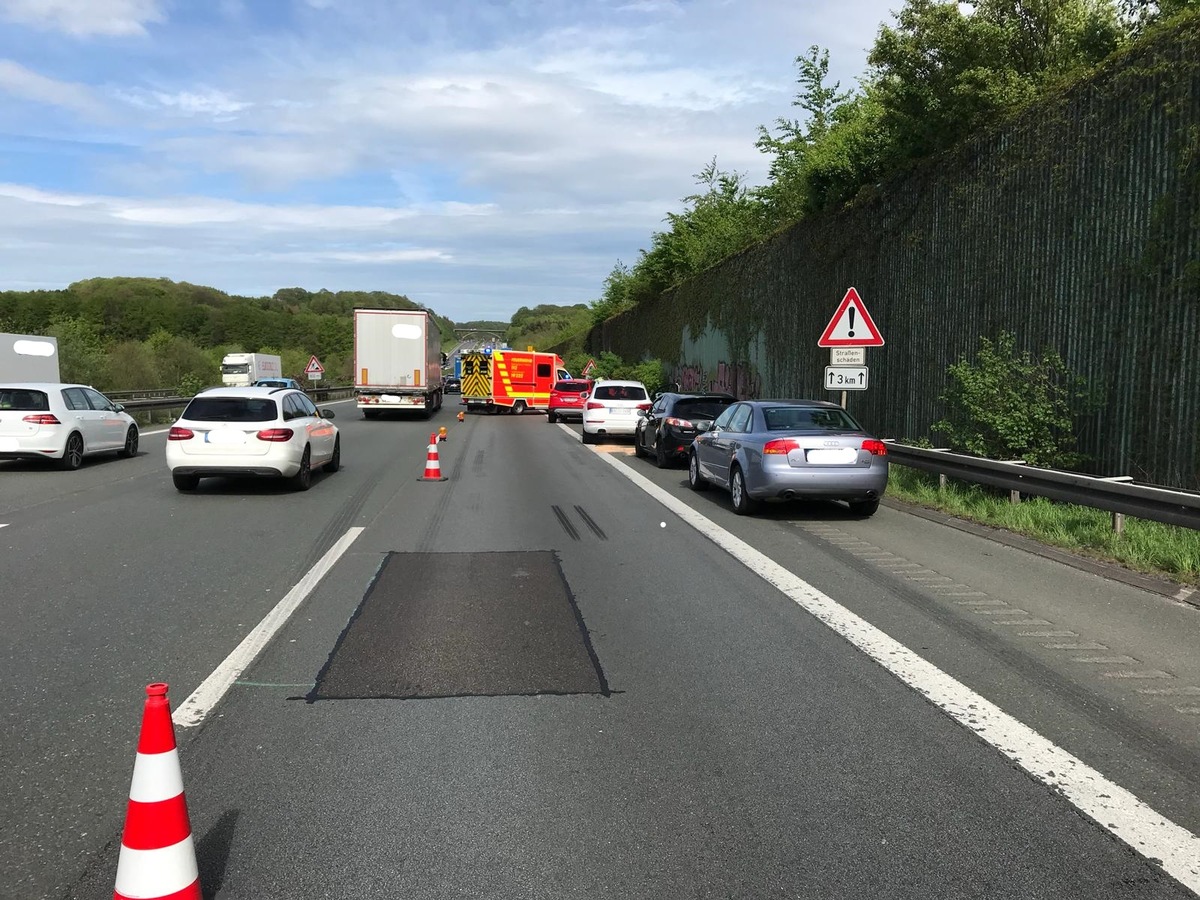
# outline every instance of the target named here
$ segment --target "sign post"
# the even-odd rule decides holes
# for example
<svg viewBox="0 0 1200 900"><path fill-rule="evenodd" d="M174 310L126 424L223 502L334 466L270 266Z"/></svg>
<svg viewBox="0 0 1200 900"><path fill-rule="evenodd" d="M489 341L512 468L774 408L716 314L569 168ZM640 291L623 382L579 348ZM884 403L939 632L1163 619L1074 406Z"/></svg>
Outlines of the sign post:
<svg viewBox="0 0 1200 900"><path fill-rule="evenodd" d="M825 386L828 391L841 391L841 407L846 408L848 390L863 390L867 388L869 371L866 365L866 347L884 346L884 339L855 288L850 287L818 341L818 346L831 349L830 365L825 368Z"/></svg>

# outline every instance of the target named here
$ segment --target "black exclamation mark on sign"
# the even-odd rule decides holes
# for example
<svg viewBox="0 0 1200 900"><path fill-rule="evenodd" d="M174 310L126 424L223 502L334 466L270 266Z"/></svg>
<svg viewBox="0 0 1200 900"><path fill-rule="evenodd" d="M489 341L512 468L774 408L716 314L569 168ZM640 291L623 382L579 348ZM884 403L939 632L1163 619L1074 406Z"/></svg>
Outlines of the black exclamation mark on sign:
<svg viewBox="0 0 1200 900"><path fill-rule="evenodd" d="M854 323L856 309L852 304L848 308L849 320L850 328L849 326L848 337L852 338L855 336Z"/></svg>

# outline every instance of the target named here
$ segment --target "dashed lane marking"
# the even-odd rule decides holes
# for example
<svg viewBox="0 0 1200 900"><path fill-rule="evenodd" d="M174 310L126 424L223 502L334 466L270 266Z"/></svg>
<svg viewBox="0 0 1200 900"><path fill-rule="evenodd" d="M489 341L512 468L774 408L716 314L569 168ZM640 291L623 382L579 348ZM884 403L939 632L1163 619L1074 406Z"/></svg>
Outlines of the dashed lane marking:
<svg viewBox="0 0 1200 900"><path fill-rule="evenodd" d="M1042 645L1045 649L1082 651L1086 650L1103 651L1110 649L1109 647L1098 642L1077 642L1073 643L1050 643Z"/></svg>
<svg viewBox="0 0 1200 900"><path fill-rule="evenodd" d="M1140 661L1128 656L1117 655L1119 656L1082 657L1073 657L1072 661L1077 663L1086 664L1119 664L1123 665L1136 664Z"/></svg>
<svg viewBox="0 0 1200 900"><path fill-rule="evenodd" d="M1170 679L1175 677L1169 673L1158 670L1124 670L1120 671L1110 672L1103 673L1104 677L1122 679L1143 679L1147 680L1158 679Z"/></svg>
<svg viewBox="0 0 1200 900"><path fill-rule="evenodd" d="M1068 630L1055 630L1051 631L1020 632L1017 636L1028 637L1042 638L1061 637L1073 638L1079 636L1076 632Z"/></svg>
<svg viewBox="0 0 1200 900"><path fill-rule="evenodd" d="M1025 770L1030 776L1052 788L1102 828L1147 859L1152 861L1193 892L1200 893L1200 838L1162 815L1132 793L1006 712L741 539L722 528L627 465L601 453L596 456L739 562L950 716Z"/></svg>

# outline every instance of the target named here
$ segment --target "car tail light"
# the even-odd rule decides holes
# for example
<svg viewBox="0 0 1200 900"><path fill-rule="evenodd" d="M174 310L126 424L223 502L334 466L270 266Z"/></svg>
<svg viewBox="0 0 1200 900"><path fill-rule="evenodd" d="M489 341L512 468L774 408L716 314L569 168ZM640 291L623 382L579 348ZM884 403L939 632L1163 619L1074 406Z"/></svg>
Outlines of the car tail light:
<svg viewBox="0 0 1200 900"><path fill-rule="evenodd" d="M695 427L689 420L672 417L667 417L664 421L665 424L676 427L681 428L691 429Z"/></svg>
<svg viewBox="0 0 1200 900"><path fill-rule="evenodd" d="M775 454L786 455L792 450L796 450L800 449L799 442L793 439L772 439L765 443L762 451L764 455Z"/></svg>
<svg viewBox="0 0 1200 900"><path fill-rule="evenodd" d="M586 409L600 409L604 408L604 404L600 402L593 401L589 401L586 405Z"/></svg>
<svg viewBox="0 0 1200 900"><path fill-rule="evenodd" d="M60 420L53 414L36 414L23 417L23 421L37 425L57 425L61 424Z"/></svg>
<svg viewBox="0 0 1200 900"><path fill-rule="evenodd" d="M190 429L176 426L172 426L168 433L168 441L191 440L196 434Z"/></svg>
<svg viewBox="0 0 1200 900"><path fill-rule="evenodd" d="M294 433L292 429L284 428L273 428L260 431L256 435L259 440L273 442L285 442L291 439Z"/></svg>
<svg viewBox="0 0 1200 900"><path fill-rule="evenodd" d="M651 409L652 404L648 402L644 403L639 403L636 407L640 410L647 410Z"/></svg>
<svg viewBox="0 0 1200 900"><path fill-rule="evenodd" d="M863 441L861 449L866 450L873 455L887 456L887 448L885 443L879 440L873 439L868 439Z"/></svg>

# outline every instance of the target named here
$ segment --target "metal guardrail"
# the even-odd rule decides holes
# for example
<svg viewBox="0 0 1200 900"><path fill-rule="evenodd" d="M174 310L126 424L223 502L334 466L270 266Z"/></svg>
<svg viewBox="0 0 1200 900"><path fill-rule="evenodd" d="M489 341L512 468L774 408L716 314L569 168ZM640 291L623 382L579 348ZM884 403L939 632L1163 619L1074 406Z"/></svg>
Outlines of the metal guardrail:
<svg viewBox="0 0 1200 900"><path fill-rule="evenodd" d="M888 440L889 459L898 464L965 481L985 484L1009 490L1178 526L1200 529L1200 493L1132 483L1128 476L1100 477L1028 466L1020 462L1007 462L985 459L938 449L918 448Z"/></svg>
<svg viewBox="0 0 1200 900"><path fill-rule="evenodd" d="M149 411L184 407L193 398L189 395L183 396L169 390L111 391L104 392L106 397L121 404L129 411L142 410ZM346 387L311 389L305 390L315 402L322 402L353 394L353 387Z"/></svg>

